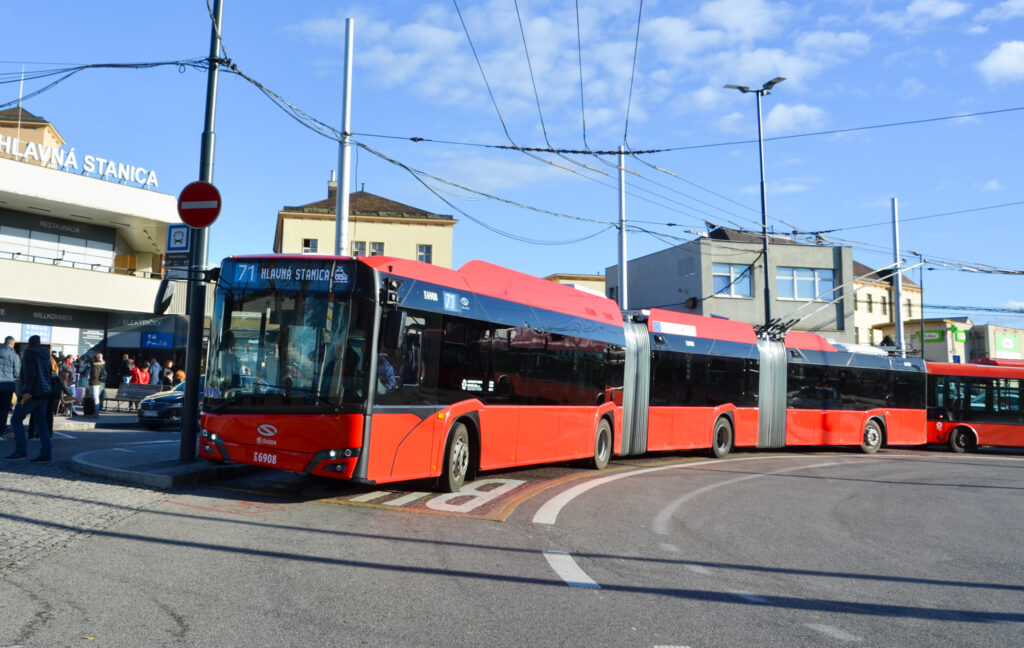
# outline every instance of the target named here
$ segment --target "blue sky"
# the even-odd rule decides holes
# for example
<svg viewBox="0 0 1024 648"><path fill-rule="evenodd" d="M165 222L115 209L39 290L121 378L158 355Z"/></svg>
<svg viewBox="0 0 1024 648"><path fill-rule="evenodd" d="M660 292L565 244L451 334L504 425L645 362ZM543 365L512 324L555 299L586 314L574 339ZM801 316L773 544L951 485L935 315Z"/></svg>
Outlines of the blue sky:
<svg viewBox="0 0 1024 648"><path fill-rule="evenodd" d="M454 266L479 258L543 276L555 272L601 273L617 259L618 180L606 157L522 153L478 145L516 145L615 151L625 138L633 150L675 149L628 159L627 218L639 229L628 234L631 259L695 237L707 222L760 229L756 97L723 88L726 83L756 87L776 76L787 77L764 101L768 223L776 232L827 232L829 240L853 246L855 259L874 268L891 263L890 200L899 199L902 247L947 264L925 273L926 304L1024 308L1024 278L954 269L957 263L1022 270L1023 157L1024 83L1024 0L970 2L958 0L773 2L764 0L656 1L604 0L554 1L518 0L477 1L458 0L466 30L453 3L224 0L223 38L227 54L239 69L321 122L340 128L345 17L355 18L355 62L352 125L356 140L392 160L507 203L409 172L363 149L354 157L353 187L456 218ZM75 151L151 168L158 173L160 191L175 195L197 176L207 75L200 70L173 67L85 70L23 103L26 109L53 122ZM271 251L278 209L322 199L338 156L337 143L308 130L238 75L221 74L217 108L215 181L224 197L224 211L210 231L210 258ZM0 104L18 99L18 74L89 63L144 63L204 57L209 50L210 20L204 0L86 3L54 0L41 9L24 2L5 6ZM929 309L927 316L970 314L974 320L1024 327L1024 317ZM978 113L991 114L881 128L865 127ZM494 96L489 95L465 32L471 37ZM25 95L46 84L26 81ZM773 137L842 131L787 139Z"/></svg>

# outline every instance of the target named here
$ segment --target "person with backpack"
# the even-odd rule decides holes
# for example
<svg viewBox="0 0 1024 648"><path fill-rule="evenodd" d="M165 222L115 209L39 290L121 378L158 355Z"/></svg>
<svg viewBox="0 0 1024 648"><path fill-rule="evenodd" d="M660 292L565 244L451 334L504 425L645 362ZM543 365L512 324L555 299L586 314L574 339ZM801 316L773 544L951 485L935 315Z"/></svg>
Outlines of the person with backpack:
<svg viewBox="0 0 1024 648"><path fill-rule="evenodd" d="M52 441L46 419L46 411L51 395L51 360L46 348L42 346L38 335L33 335L29 339L23 358L18 384L18 402L13 413L11 424L15 435L16 447L13 453L4 458L9 459L19 459L27 457L27 439L24 418L31 415L36 421L36 429L41 441L41 450L38 456L30 460L34 462L50 462L52 453Z"/></svg>

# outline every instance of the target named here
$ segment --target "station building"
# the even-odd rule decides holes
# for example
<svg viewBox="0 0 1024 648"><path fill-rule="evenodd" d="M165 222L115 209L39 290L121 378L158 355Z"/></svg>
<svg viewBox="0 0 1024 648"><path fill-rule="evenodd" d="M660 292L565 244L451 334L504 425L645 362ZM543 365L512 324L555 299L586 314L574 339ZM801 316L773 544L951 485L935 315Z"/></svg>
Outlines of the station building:
<svg viewBox="0 0 1024 648"><path fill-rule="evenodd" d="M113 383L122 352L136 357L182 360L187 328L184 313L184 291L179 291L166 315L154 316L154 301L163 269L167 226L178 222L175 197L159 191L158 173L145 166L110 160L70 147L51 123L19 107L0 112L0 341L10 334L22 345L34 334L63 355L102 351L114 370L108 370Z"/></svg>

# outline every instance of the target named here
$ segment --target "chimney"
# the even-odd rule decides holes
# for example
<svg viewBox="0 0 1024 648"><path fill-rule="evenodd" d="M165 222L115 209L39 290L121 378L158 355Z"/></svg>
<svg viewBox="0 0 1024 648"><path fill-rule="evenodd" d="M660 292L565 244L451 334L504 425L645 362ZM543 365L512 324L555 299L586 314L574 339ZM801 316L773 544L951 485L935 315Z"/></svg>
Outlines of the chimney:
<svg viewBox="0 0 1024 648"><path fill-rule="evenodd" d="M334 170L332 170L330 179L328 183L328 199L335 199L336 201L338 187Z"/></svg>

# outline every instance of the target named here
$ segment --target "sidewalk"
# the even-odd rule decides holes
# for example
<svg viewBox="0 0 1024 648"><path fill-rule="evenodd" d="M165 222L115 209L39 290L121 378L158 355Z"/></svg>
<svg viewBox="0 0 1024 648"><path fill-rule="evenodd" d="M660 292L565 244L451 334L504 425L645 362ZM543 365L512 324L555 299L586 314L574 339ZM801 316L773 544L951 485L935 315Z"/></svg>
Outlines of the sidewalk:
<svg viewBox="0 0 1024 648"><path fill-rule="evenodd" d="M172 439L141 443L135 443L78 453L71 458L71 469L84 474L161 489L172 489L220 479L228 479L261 470L257 467L244 464L215 464L201 458L191 461L180 461L180 439L177 435ZM77 415L70 418L60 417L54 419L55 432L74 432L110 430L141 430L135 412L104 411L96 418Z"/></svg>
<svg viewBox="0 0 1024 648"><path fill-rule="evenodd" d="M72 468L77 472L113 480L138 484L160 489L172 489L220 479L226 479L244 475L263 469L245 464L215 464L201 458L191 461L180 461L180 440L174 439L79 453L72 458Z"/></svg>

